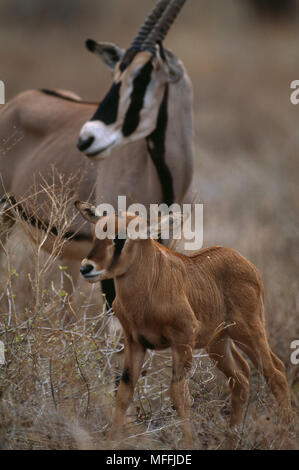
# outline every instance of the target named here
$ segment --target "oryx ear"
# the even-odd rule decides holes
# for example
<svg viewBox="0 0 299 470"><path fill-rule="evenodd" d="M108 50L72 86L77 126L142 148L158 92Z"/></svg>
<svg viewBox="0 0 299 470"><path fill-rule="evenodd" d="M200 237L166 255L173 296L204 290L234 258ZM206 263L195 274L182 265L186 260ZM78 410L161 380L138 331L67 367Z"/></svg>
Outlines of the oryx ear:
<svg viewBox="0 0 299 470"><path fill-rule="evenodd" d="M87 39L85 44L87 49L91 52L99 56L103 61L110 69L114 70L117 63L121 60L123 56L125 51L119 47L111 43L103 42L97 42L91 39Z"/></svg>
<svg viewBox="0 0 299 470"><path fill-rule="evenodd" d="M167 81L170 83L175 83L179 81L183 76L184 74L184 70L182 65L180 61L172 52L167 49L163 49L164 57L164 65L167 76Z"/></svg>
<svg viewBox="0 0 299 470"><path fill-rule="evenodd" d="M91 204L86 202L86 203L80 201L76 201L74 204L77 209L85 219L89 222L93 224L96 224L100 217L97 215L97 211L96 207Z"/></svg>

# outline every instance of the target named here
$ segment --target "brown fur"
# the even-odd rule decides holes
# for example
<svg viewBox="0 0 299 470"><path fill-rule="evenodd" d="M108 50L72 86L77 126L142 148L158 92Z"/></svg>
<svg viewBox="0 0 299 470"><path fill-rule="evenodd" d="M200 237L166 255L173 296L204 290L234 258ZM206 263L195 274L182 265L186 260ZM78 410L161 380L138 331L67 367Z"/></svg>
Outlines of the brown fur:
<svg viewBox="0 0 299 470"><path fill-rule="evenodd" d="M116 297L113 308L123 328L125 337L125 358L124 375L118 390L113 420L112 436L124 421L125 413L131 401L135 385L141 370L146 347L158 350L171 347L173 356L173 375L170 392L175 407L180 417L186 445L191 445L192 440L189 420L190 404L188 385L188 375L192 362L192 354L195 348L205 348L218 367L227 377L231 390L231 403L230 426L238 426L242 421L249 391L249 366L237 348L241 349L264 375L280 407L283 417L287 416L290 407L289 390L283 364L271 350L266 336L264 312L264 291L261 278L256 267L239 253L230 248L216 246L203 249L189 256L176 253L152 240L127 240L117 264L110 272L108 267L113 254L112 241L95 239L93 250L82 263L82 267L92 263L97 271L106 269L103 278L115 277ZM86 213L81 203L77 203L77 207L86 218Z"/></svg>

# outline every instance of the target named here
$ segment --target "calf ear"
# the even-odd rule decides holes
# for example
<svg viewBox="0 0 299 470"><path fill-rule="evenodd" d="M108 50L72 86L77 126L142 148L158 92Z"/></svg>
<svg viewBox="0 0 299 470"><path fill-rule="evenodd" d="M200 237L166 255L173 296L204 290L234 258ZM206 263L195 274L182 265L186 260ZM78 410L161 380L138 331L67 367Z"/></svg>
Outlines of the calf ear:
<svg viewBox="0 0 299 470"><path fill-rule="evenodd" d="M86 203L79 201L75 201L75 206L77 209L85 219L89 222L93 224L96 224L100 217L98 216L96 211L97 211L96 207L90 204L91 203Z"/></svg>
<svg viewBox="0 0 299 470"><path fill-rule="evenodd" d="M123 56L125 51L119 47L111 43L101 42L97 42L89 38L86 42L86 47L90 52L94 53L100 57L103 61L110 69L114 70L117 63L121 60Z"/></svg>
<svg viewBox="0 0 299 470"><path fill-rule="evenodd" d="M180 231L183 221L183 215L180 211L176 213L172 212L170 214L164 215L160 217L158 223L155 224L148 227L148 237L156 239L163 239L168 240L173 238L177 240L177 235L180 235Z"/></svg>

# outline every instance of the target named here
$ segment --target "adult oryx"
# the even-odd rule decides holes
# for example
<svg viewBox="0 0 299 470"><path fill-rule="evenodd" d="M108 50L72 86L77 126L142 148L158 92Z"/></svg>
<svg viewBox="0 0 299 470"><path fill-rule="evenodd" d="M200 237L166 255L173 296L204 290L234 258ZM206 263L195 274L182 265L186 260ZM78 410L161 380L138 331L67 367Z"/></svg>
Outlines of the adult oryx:
<svg viewBox="0 0 299 470"><path fill-rule="evenodd" d="M125 51L112 44L87 40L87 48L101 57L114 72L113 85L99 105L87 103L54 92L40 91L29 91L18 96L0 111L0 171L5 191L20 200L31 185L34 174L38 185L47 176L53 163L59 172L67 176L84 167L84 178L77 189L78 198L86 200L94 187L96 203L106 202L116 206L118 195L127 196L129 200L145 204L156 203L191 202L194 158L193 140L192 91L190 80L181 61L161 45L170 27L184 4L186 0L159 0L145 21L130 47ZM77 263L77 269L79 273L79 263L88 250L87 245L90 239L89 227L81 227L81 221L76 219L68 231L69 242L65 246L62 256ZM26 207L27 219L34 225L39 217L46 226L45 214L36 209L32 218L29 202ZM109 302L113 299L113 288L107 284L104 288ZM83 160L75 146L80 131L78 147L90 158ZM56 236L54 229L49 236Z"/></svg>

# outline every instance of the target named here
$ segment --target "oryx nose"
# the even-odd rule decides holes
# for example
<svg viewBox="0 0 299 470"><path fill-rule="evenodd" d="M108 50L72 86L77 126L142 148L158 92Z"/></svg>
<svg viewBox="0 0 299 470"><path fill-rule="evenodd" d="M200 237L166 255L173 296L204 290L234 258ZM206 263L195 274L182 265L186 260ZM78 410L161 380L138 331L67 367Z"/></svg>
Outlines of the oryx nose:
<svg viewBox="0 0 299 470"><path fill-rule="evenodd" d="M80 269L80 273L84 276L85 276L91 272L94 268L94 266L90 264L86 264L88 265L81 266Z"/></svg>
<svg viewBox="0 0 299 470"><path fill-rule="evenodd" d="M92 136L87 137L89 138L82 138L80 137L77 144L77 148L82 152L83 152L89 148L92 144L94 141L94 137Z"/></svg>

